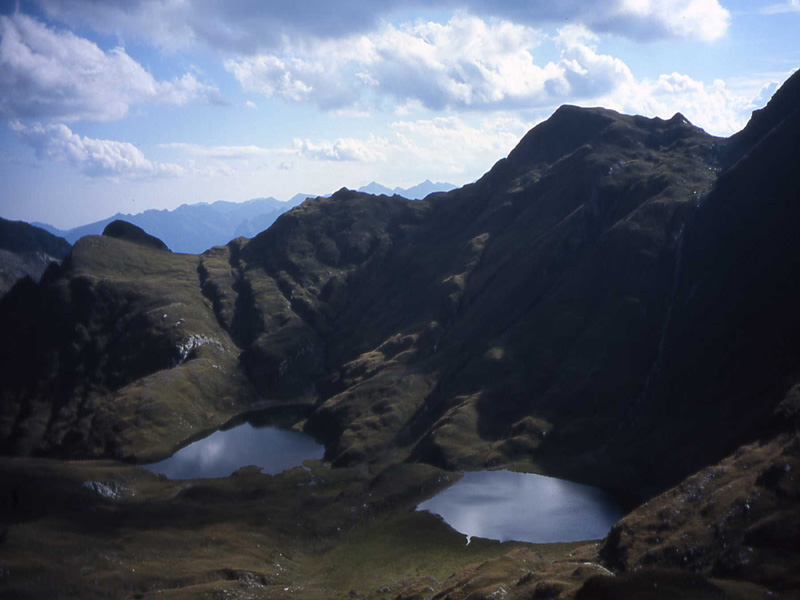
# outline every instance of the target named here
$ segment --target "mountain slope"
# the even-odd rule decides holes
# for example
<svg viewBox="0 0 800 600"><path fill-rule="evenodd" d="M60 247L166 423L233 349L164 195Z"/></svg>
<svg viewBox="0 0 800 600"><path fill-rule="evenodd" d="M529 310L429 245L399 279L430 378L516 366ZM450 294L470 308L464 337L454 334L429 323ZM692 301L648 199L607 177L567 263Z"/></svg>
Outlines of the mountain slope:
<svg viewBox="0 0 800 600"><path fill-rule="evenodd" d="M40 228L21 222L15 222L0 218L0 297L4 294L20 279L27 276L38 282L47 267L52 262L59 262L70 252L70 244L63 239L55 236Z"/></svg>
<svg viewBox="0 0 800 600"><path fill-rule="evenodd" d="M665 306L664 299L672 284L676 249L674 236L695 194L710 186L713 139L680 118L666 121L627 117L608 111L566 107L528 135L508 157L474 185L430 199L409 213L402 203L387 201L382 220L361 234L357 227L337 248L363 240L371 252L357 269L347 274L342 305L332 306L324 290L333 284L323 278L336 263L321 252L324 239L315 231L299 235L314 249L315 265L299 264L291 254L289 223L279 223L245 248L245 257L270 256L265 269L272 278L282 278L288 294L303 301L306 322L314 324L328 355L341 366L333 377L344 390L326 400L311 418L310 426L327 437L334 457L342 464L364 459L390 443L411 452L411 456L453 468L540 458L542 437L563 426L570 442L594 443L612 427L624 409L621 393L635 394L653 360ZM330 200L347 205L345 215L361 214L367 199L341 193ZM594 405L574 408L587 413L584 427L561 404L588 396ZM616 407L597 423L595 406L616 401ZM318 283L291 275L320 272ZM378 393L383 400L378 411L373 404ZM257 250L268 241L269 253ZM303 215L304 224L315 217Z"/></svg>
<svg viewBox="0 0 800 600"><path fill-rule="evenodd" d="M329 458L338 466L367 462L420 461L457 469L516 464L608 487L637 503L774 427L774 409L794 381L798 364L796 307L800 294L793 277L797 266L797 116L786 97L797 97L797 74L765 110L771 126L751 125L753 143L712 137L677 115L668 120L621 115L613 111L566 106L528 133L514 150L476 183L420 201L341 190L329 198L312 199L277 219L274 225L249 241L240 239L196 257L158 258L160 284L123 304L133 319L147 305L160 306L170 294L167 273L176 272L185 284L185 303L209 329L196 334L226 340L236 368L267 402L315 404L306 426L325 441ZM154 451L132 433L123 448L98 445L89 419L79 442L67 447L58 436L76 425L55 408L50 411L46 430L25 425L44 401L11 365L4 391L7 416L3 436L16 452L137 455ZM112 246L89 241L77 247L61 275L10 299L0 315L14 323L45 322L36 306L73 302L65 292L85 285L116 298L140 269L128 251L114 278L100 278L84 265L104 264ZM104 383L109 367L100 365L63 386L64 373L36 375L59 389L91 389L97 383L103 398L158 370L169 373L176 343L174 331L146 319L138 351L160 359L136 372L122 370L112 386ZM51 341L44 326L32 335L58 356L75 341L70 329ZM180 442L177 432L158 447ZM97 332L111 324L91 322ZM232 374L225 385L241 384Z"/></svg>
<svg viewBox="0 0 800 600"><path fill-rule="evenodd" d="M60 268L51 268L38 286L29 281L18 285L0 301L0 328L12 343L0 347L0 370L3 382L0 388L0 437L3 453L95 456L168 455L187 438L218 426L232 416L247 409L255 399L247 380L238 372L238 348L218 322L203 291L199 271L200 257L166 252L161 242L129 226L113 227L105 236L87 236L78 241ZM224 259L218 255L206 258L212 264Z"/></svg>

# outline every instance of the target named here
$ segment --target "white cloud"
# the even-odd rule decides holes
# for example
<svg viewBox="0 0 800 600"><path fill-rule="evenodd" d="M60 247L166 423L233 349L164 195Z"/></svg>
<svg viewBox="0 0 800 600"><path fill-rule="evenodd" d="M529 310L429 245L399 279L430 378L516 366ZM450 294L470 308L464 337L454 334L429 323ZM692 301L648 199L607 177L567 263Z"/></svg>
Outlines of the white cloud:
<svg viewBox="0 0 800 600"><path fill-rule="evenodd" d="M705 41L711 41L721 38L726 32L730 23L730 13L720 5L719 0L616 0L595 23L584 22L595 30L620 34L642 41L649 41L657 39L691 39Z"/></svg>
<svg viewBox="0 0 800 600"><path fill-rule="evenodd" d="M398 114L409 114L420 109L500 110L519 109L552 109L563 103L606 106L625 112L666 117L681 111L693 122L717 135L728 135L740 129L760 102L750 94L732 90L722 81L705 83L679 73L665 74L653 79L637 79L623 60L598 52L599 36L581 24L562 27L553 39L560 50L559 59L538 65L533 52L544 36L532 29L505 21L484 21L474 16L459 14L443 25L424 21L399 27L387 25L373 35L305 44L288 48L282 56L264 55L228 60L225 67L238 79L245 90L293 102L312 103L324 109L348 111L392 105ZM331 147L307 149L310 154L341 160L354 155Z"/></svg>
<svg viewBox="0 0 800 600"><path fill-rule="evenodd" d="M338 161L375 162L387 158L378 148L389 143L385 141L374 138L363 140L348 138L346 139L339 139L334 142L324 140L315 143L307 139L295 139L294 146L296 151L305 157L313 160Z"/></svg>
<svg viewBox="0 0 800 600"><path fill-rule="evenodd" d="M789 0L786 2L780 3L767 6L760 9L760 13L769 15L782 14L796 12L800 12L800 0Z"/></svg>
<svg viewBox="0 0 800 600"><path fill-rule="evenodd" d="M220 2L216 0L129 0L125 2L98 2L94 0L38 0L49 17L74 25L87 25L102 33L143 38L168 48L197 44L233 52L250 54L280 48L287 39L339 39L372 32L381 24L406 11L424 11L432 5L422 0L385 0L370 2L358 0L307 0L300 4L287 0L273 0L267 5L258 0L241 0L234 2ZM439 9L468 11L482 17L507 19L516 23L536 27L548 24L569 22L582 24L592 29L644 41L673 38L714 40L725 34L731 17L717 0L607 0L603 2L579 2L575 0L443 0L434 6Z"/></svg>
<svg viewBox="0 0 800 600"><path fill-rule="evenodd" d="M82 119L104 121L118 119L126 115L131 104L150 100L170 104L181 105L203 95L213 101L218 95L218 89L200 82L190 73L170 81L158 81L120 47L105 52L94 43L70 32L54 30L25 15L19 14L10 17L0 16L0 114L13 118L27 117L72 120Z"/></svg>
<svg viewBox="0 0 800 600"><path fill-rule="evenodd" d="M469 123L457 116L418 120L399 120L390 124L386 135L363 138L340 139L335 142L326 141L296 140L294 150L300 157L314 162L325 161L365 163L378 174L384 172L397 174L407 171L419 170L421 166L432 176L447 174L478 176L513 148L522 136L533 124L506 116L483 119L478 123Z"/></svg>
<svg viewBox="0 0 800 600"><path fill-rule="evenodd" d="M208 146L195 144L181 143L165 143L158 146L162 148L181 150L193 156L218 159L240 159L260 156L268 154L270 150L266 148L254 145L234 146Z"/></svg>
<svg viewBox="0 0 800 600"><path fill-rule="evenodd" d="M522 137L537 122L527 122L515 117L498 115L482 119L476 123L470 123L458 117L441 117L416 121L400 120L391 125L395 138L389 160L421 164L444 174L462 175L467 174L472 178L477 178L490 168L494 163L513 149Z"/></svg>
<svg viewBox="0 0 800 600"><path fill-rule="evenodd" d="M674 72L660 75L657 79L646 79L639 81L629 81L610 94L597 99L598 104L623 112L668 118L680 111L689 121L715 135L728 136L742 129L749 119L752 111L764 107L778 86L778 82L767 81L756 94L734 91L722 80L718 79L708 84L694 79L687 75Z"/></svg>
<svg viewBox="0 0 800 600"><path fill-rule="evenodd" d="M324 109L351 109L390 101L398 105L415 105L437 110L445 108L489 109L553 105L567 97L582 97L598 86L610 85L606 71L628 70L620 61L595 61L598 72L589 72L580 62L581 56L575 53L556 63L536 64L532 51L543 37L531 28L506 21L487 21L461 13L445 24L420 22L399 27L387 25L372 35L304 44L288 48L283 55L260 55L227 60L225 65L246 91L295 102L313 103Z"/></svg>
<svg viewBox="0 0 800 600"><path fill-rule="evenodd" d="M185 173L184 168L176 164L150 162L137 147L130 143L110 140L102 140L79 136L63 124L44 125L40 123L25 125L16 120L9 124L21 140L32 147L40 160L49 160L71 164L88 177L150 177L179 176Z"/></svg>

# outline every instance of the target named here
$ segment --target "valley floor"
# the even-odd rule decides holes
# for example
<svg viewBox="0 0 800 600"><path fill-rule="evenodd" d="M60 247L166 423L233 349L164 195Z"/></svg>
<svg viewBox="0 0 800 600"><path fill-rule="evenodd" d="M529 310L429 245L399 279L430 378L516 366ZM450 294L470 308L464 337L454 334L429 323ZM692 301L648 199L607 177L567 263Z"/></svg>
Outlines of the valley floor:
<svg viewBox="0 0 800 600"><path fill-rule="evenodd" d="M435 515L413 511L417 503L456 481L460 475L417 463L334 469L318 460L271 477L250 466L222 479L171 481L144 468L111 461L66 461L26 458L0 458L0 479L3 483L0 553L0 598L380 598L405 600L503 598L798 598L796 535L798 488L793 476L797 438L783 436L769 444L746 447L720 465L709 468L622 518L605 541L537 545L473 539L470 544Z"/></svg>

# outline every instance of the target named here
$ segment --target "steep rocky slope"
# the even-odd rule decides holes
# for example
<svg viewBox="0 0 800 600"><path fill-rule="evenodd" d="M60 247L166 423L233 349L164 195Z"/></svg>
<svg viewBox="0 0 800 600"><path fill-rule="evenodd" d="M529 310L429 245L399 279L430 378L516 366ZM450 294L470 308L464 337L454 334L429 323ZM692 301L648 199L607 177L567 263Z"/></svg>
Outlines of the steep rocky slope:
<svg viewBox="0 0 800 600"><path fill-rule="evenodd" d="M774 408L795 379L798 287L793 277L800 255L794 228L797 218L797 105L784 99L797 96L798 79L795 75L741 135L727 141L707 135L678 114L668 121L566 106L529 133L511 153L475 184L417 202L342 190L331 197L308 200L251 241L240 239L196 257L155 255L106 238L84 238L62 272L6 301L2 314L29 345L5 362L5 447L27 452L63 452L68 446L49 437L74 439L75 416L61 405L142 387L139 381L199 364L177 356L186 334L216 340L229 356L231 375L223 396L234 397L252 384L262 401L316 405L306 426L323 440L335 465L401 460L422 461L453 469L519 463L614 489L639 502L771 428ZM119 311L136 326L124 344L125 367L105 348L83 359L77 322L91 321L89 340L127 335L118 316L96 323L102 311L71 308L83 288L91 299L100 289L108 316ZM85 430L69 448L76 454L148 455L153 449L129 444L124 452L96 430L105 419L79 418ZM152 317L175 302L204 325L196 331ZM46 424L26 430L31 405L48 405ZM32 373L22 365L45 350L54 354ZM147 430L152 423L142 416L136 425L126 420L125 431ZM60 390L54 398L41 392L42 384ZM76 371L71 360L93 365ZM173 436L159 448L182 442ZM148 283L124 287L137 278Z"/></svg>
<svg viewBox="0 0 800 600"><path fill-rule="evenodd" d="M175 483L120 463L13 458L0 460L0 470L15 492L0 499L13 512L0 542L0 583L11 580L11 592L105 597L121 588L143 596L168 590L172 597L269 594L274 597L485 598L792 598L800 596L797 489L800 362L800 236L800 74L794 75L742 133L726 140L710 136L678 115L668 120L626 116L608 110L562 107L475 184L417 202L341 190L331 197L308 200L251 240L239 238L198 256L172 254L144 233L124 224L79 241L62 267L51 267L40 284L21 283L0 301L0 329L14 342L0 348L0 438L5 454L143 459L161 456L232 416L256 408L298 405L309 411L304 426L325 442L330 465L318 463L271 478L246 467L227 479ZM638 507L617 524L603 543L553 547L463 543L463 538L408 508L453 479L445 470L501 465L537 470L605 486ZM75 548L99 548L71 559L77 569L59 566ZM52 480L58 483L52 507L39 498ZM88 480L121 491L119 497L102 497ZM175 542L191 547L188 558L170 558Z"/></svg>
<svg viewBox="0 0 800 600"><path fill-rule="evenodd" d="M44 230L21 222L15 222L0 218L0 296L4 295L17 281L27 276L38 282L50 262L59 262L70 252L70 244L63 239L55 236Z"/></svg>
<svg viewBox="0 0 800 600"><path fill-rule="evenodd" d="M219 325L200 287L198 271L198 256L171 254L159 241L131 225L111 227L108 236L88 236L78 241L61 267L51 266L40 285L22 282L0 301L0 327L9 342L0 347L0 370L2 374L0 431L4 452L16 454L44 453L53 455L122 456L134 454L166 455L185 439L219 425L232 416L244 410L253 398L247 381L238 370L236 345Z"/></svg>

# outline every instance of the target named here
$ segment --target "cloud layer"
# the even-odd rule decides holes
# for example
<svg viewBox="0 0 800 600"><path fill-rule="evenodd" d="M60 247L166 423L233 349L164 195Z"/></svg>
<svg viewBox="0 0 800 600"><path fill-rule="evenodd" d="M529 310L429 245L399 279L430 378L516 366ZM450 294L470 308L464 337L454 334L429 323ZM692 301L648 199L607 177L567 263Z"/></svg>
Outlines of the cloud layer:
<svg viewBox="0 0 800 600"><path fill-rule="evenodd" d="M567 98L576 99L603 94L632 76L627 66L613 57L600 55L584 43L591 34L583 26L565 28L558 40L563 49L561 60L538 65L532 52L544 36L531 28L506 21L487 21L464 14L453 17L448 23L422 22L399 27L387 25L374 34L289 47L280 55L259 55L227 60L225 66L247 91L292 102L310 102L324 109L352 108L378 104L389 96L393 103L419 105L435 110L450 108L485 109L527 108L557 104Z"/></svg>
<svg viewBox="0 0 800 600"><path fill-rule="evenodd" d="M552 40L532 28L506 21L486 20L460 13L445 24L422 22L401 26L387 25L373 34L286 47L282 54L266 54L230 59L224 64L246 91L289 102L313 104L325 110L371 110L379 107L422 108L433 110L506 111L513 110L552 109L563 103L606 106L625 112L666 117L680 111L697 124L719 135L729 135L743 126L756 104L751 98L735 94L720 81L707 84L678 73L663 74L655 79L637 79L624 61L598 51L599 36L580 24L562 27ZM559 52L559 60L536 62L537 47L543 42L555 42Z"/></svg>
<svg viewBox="0 0 800 600"><path fill-rule="evenodd" d="M87 25L100 32L139 38L144 37L161 46L170 47L199 44L230 52L250 54L281 47L287 39L296 41L301 38L336 39L370 32L404 11L425 11L431 4L420 0L376 0L372 2L357 0L307 0L300 6L292 0L272 0L267 7L259 0L224 2L216 0L130 0L126 2L98 2L94 0L38 0L48 16L66 23ZM579 23L599 32L606 32L646 41L669 38L711 40L720 38L729 26L730 16L717 0L613 0L589 3L577 0L504 0L444 0L436 5L437 9L466 11L482 17L507 19L523 25L537 27L547 24Z"/></svg>
<svg viewBox="0 0 800 600"><path fill-rule="evenodd" d="M82 119L104 121L118 119L126 115L132 103L151 101L180 105L204 95L214 99L218 94L216 88L201 83L190 72L171 81L158 81L120 47L105 52L94 43L67 31L57 31L21 13L11 17L0 17L0 114L12 118L56 118L70 121Z"/></svg>
<svg viewBox="0 0 800 600"><path fill-rule="evenodd" d="M80 136L61 123L45 125L38 123L27 125L12 120L10 126L20 139L34 149L39 159L67 163L89 177L164 177L183 175L185 170L180 166L168 163L156 163L146 159L143 153L131 143L117 141L94 139Z"/></svg>

